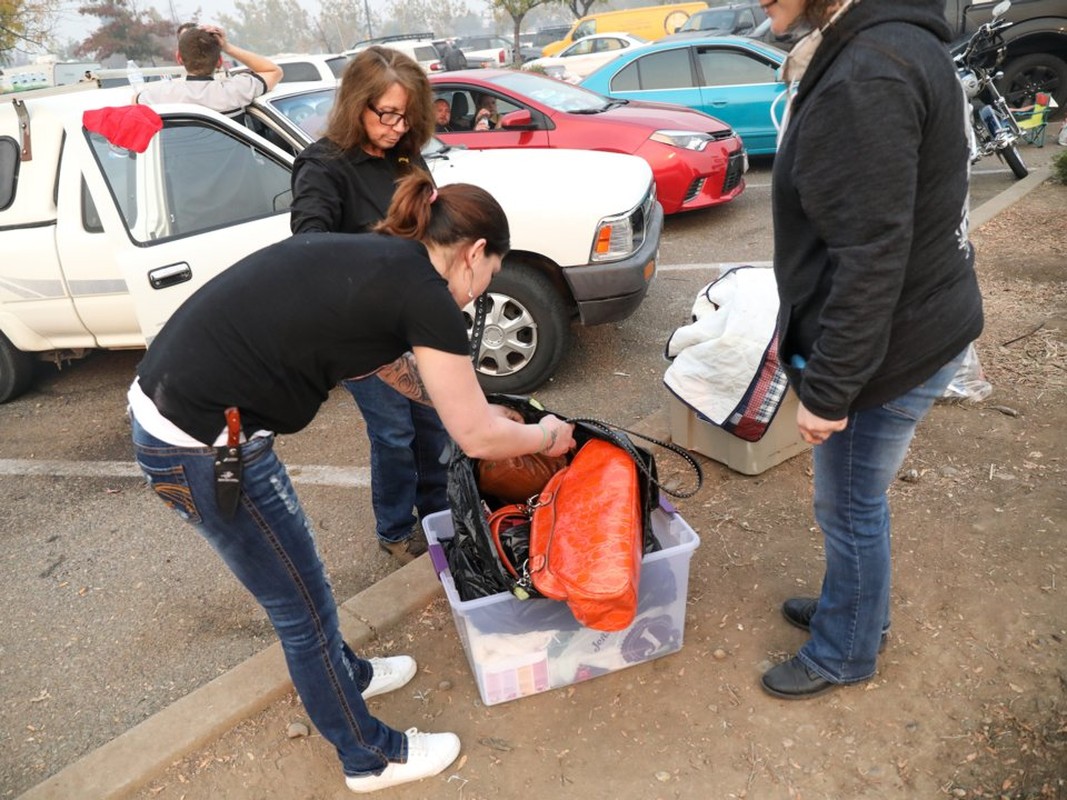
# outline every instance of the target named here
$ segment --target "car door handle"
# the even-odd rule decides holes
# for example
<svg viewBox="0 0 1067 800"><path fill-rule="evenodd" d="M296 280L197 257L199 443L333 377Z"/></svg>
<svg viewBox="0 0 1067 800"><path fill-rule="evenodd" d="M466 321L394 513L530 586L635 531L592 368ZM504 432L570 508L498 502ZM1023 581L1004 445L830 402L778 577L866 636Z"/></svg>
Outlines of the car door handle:
<svg viewBox="0 0 1067 800"><path fill-rule="evenodd" d="M191 280L193 274L190 267L187 263L183 262L151 270L148 274L148 280L153 289L164 289Z"/></svg>

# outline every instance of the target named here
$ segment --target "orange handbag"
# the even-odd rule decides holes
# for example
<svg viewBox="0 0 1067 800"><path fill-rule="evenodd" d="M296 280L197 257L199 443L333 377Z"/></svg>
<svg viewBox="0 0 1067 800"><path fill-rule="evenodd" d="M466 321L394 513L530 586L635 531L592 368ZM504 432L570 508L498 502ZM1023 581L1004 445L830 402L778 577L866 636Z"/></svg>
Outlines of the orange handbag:
<svg viewBox="0 0 1067 800"><path fill-rule="evenodd" d="M604 631L618 631L630 626L636 614L643 545L643 521L636 464L631 456L619 446L594 438L583 445L569 465L556 473L533 503L532 508L528 573L535 589L544 597L566 601L577 621L587 627Z"/></svg>

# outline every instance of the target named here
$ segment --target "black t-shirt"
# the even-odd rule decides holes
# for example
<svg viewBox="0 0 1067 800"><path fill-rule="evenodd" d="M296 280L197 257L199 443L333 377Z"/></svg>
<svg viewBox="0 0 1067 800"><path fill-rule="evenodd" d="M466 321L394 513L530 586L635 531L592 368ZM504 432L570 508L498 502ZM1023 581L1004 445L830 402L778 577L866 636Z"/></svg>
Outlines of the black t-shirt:
<svg viewBox="0 0 1067 800"><path fill-rule="evenodd" d="M420 242L376 234L300 234L253 253L205 284L174 313L150 346L138 370L141 388L166 418L197 440L211 444L225 426L224 409L238 406L246 434L262 428L284 433L299 431L311 421L333 387L343 378L367 374L389 363L417 345L466 356L469 348L463 315Z"/></svg>

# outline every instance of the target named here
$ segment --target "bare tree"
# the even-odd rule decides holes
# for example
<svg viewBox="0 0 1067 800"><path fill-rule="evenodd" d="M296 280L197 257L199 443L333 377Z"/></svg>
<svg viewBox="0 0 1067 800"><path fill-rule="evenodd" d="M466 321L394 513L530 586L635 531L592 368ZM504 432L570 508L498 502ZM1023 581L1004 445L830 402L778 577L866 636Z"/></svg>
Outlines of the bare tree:
<svg viewBox="0 0 1067 800"><path fill-rule="evenodd" d="M367 24L365 0L321 0L319 14L311 22L311 27L317 42L324 52L339 52L352 46L354 42L368 37L371 27Z"/></svg>
<svg viewBox="0 0 1067 800"><path fill-rule="evenodd" d="M306 52L316 49L317 36L313 30L308 12L295 0L236 0L234 4L236 12L234 16L220 15L220 23L233 43L250 50L267 55L289 52L295 53Z"/></svg>
<svg viewBox="0 0 1067 800"><path fill-rule="evenodd" d="M535 8L558 0L491 0L492 7L508 14L513 22L513 58L517 63L520 59L520 49L519 45L521 28L524 17Z"/></svg>
<svg viewBox="0 0 1067 800"><path fill-rule="evenodd" d="M390 6L391 19L387 19L382 27L382 33L418 32L432 32L439 37L454 34L458 20L468 15L470 11L464 0L398 0Z"/></svg>
<svg viewBox="0 0 1067 800"><path fill-rule="evenodd" d="M580 18L587 15L591 7L598 2L604 2L604 0L562 0L561 4L567 7L573 14L575 18Z"/></svg>

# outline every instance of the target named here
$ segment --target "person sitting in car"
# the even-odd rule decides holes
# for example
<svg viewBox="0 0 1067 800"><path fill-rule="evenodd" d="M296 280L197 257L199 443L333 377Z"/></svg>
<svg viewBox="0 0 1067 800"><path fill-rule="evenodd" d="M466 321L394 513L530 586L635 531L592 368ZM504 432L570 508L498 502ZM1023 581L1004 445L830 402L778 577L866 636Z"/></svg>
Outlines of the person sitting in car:
<svg viewBox="0 0 1067 800"><path fill-rule="evenodd" d="M473 129L479 131L494 129L498 126L499 120L499 113L497 109L496 98L488 94L483 94L478 97Z"/></svg>
<svg viewBox="0 0 1067 800"><path fill-rule="evenodd" d="M434 102L435 132L452 132L454 128L451 121L451 105L447 99L443 98L437 98Z"/></svg>

